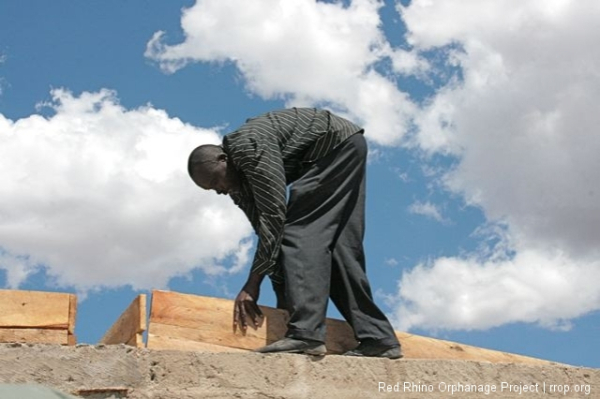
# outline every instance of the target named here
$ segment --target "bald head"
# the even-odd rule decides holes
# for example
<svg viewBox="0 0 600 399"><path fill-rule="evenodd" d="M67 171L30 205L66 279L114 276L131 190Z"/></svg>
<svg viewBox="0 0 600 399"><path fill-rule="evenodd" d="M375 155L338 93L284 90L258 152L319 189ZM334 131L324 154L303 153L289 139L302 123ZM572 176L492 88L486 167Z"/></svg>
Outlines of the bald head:
<svg viewBox="0 0 600 399"><path fill-rule="evenodd" d="M196 174L204 172L208 169L211 169L219 160L219 156L225 155L222 147L217 145L208 144L206 145L202 145L194 149L191 153L188 160L188 174L193 178Z"/></svg>
<svg viewBox="0 0 600 399"><path fill-rule="evenodd" d="M222 147L217 145L208 144L202 145L193 150L188 159L188 172L193 181L202 188L208 190L214 190L221 194L226 194L237 189L239 185L239 180L233 166L229 164L229 159Z"/></svg>

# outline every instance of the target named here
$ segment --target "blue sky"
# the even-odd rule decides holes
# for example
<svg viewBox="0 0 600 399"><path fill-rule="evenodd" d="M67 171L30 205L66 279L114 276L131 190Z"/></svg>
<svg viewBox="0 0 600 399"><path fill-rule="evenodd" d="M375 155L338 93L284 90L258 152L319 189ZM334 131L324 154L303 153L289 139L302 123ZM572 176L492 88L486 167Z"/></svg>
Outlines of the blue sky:
<svg viewBox="0 0 600 399"><path fill-rule="evenodd" d="M255 242L249 225L229 199L196 189L185 173L186 156L197 144L215 143L250 116L289 106L318 106L328 108L365 126L370 148L366 250L370 280L377 299L397 329L577 365L600 367L600 204L600 171L597 103L600 90L597 18L600 6L592 2L517 1L509 8L493 0L386 1L360 0L340 2L253 0L146 1L133 0L96 2L40 1L1 2L0 16L0 287L79 293L78 342L96 343L136 294L156 288L232 299L245 281ZM269 285L264 283L260 303L275 303Z"/></svg>

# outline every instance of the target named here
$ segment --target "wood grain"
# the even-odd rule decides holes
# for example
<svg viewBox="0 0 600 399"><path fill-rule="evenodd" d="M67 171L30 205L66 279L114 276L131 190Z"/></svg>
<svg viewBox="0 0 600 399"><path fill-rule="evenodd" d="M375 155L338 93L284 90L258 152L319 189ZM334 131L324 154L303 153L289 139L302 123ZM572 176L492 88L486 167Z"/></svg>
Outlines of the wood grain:
<svg viewBox="0 0 600 399"><path fill-rule="evenodd" d="M176 338L235 348L252 350L271 343L283 338L287 329L288 313L283 310L264 306L260 307L265 317L262 326L255 330L249 327L244 335L241 331L233 332L233 300L155 290L152 294L152 302L150 316L149 333L158 336ZM330 353L341 353L358 345L352 335L352 331L346 322L327 318L326 323L328 334L326 344Z"/></svg>
<svg viewBox="0 0 600 399"><path fill-rule="evenodd" d="M537 364L546 364L551 363L545 360L489 349L467 345L450 341L443 340L401 332L395 332L402 345L404 356L409 359L437 359L460 360L486 361L494 363L514 363Z"/></svg>
<svg viewBox="0 0 600 399"><path fill-rule="evenodd" d="M288 316L286 311L263 306L261 308L266 317L262 327L256 330L248 329L245 335L238 332L234 334L232 330L232 322L233 300L208 297L164 291L153 291L149 328L148 347L160 348L164 345L170 349L191 350L198 348L205 350L226 351L223 347L238 350L252 350L281 339L285 335ZM404 356L408 359L445 359L487 361L497 363L513 363L546 364L551 363L544 360L427 337L401 332L395 332L402 345ZM330 354L338 354L354 348L357 344L350 327L344 320L326 319L327 333L326 345Z"/></svg>
<svg viewBox="0 0 600 399"><path fill-rule="evenodd" d="M70 335L66 329L48 329L26 328L0 328L0 342L31 343L59 344L62 345L70 345Z"/></svg>
<svg viewBox="0 0 600 399"><path fill-rule="evenodd" d="M143 342L142 335L146 328L146 294L141 294L135 298L132 302L105 334L99 342L103 344L125 344L138 347L143 347Z"/></svg>
<svg viewBox="0 0 600 399"><path fill-rule="evenodd" d="M4 328L19 327L42 328L65 329L74 330L76 301L73 303L74 294L44 292L12 290L0 290L0 327Z"/></svg>
<svg viewBox="0 0 600 399"><path fill-rule="evenodd" d="M147 347L150 349L161 350L176 350L185 351L208 352L213 352L217 353L224 352L248 352L248 350L211 344L207 343L177 338L160 336L149 333L148 336L148 343Z"/></svg>

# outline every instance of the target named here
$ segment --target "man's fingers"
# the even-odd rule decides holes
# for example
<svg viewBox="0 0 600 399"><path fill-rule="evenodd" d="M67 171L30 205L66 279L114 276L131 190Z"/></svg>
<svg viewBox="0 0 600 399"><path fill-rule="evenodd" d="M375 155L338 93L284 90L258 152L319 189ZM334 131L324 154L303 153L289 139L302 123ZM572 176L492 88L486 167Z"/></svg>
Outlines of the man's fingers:
<svg viewBox="0 0 600 399"><path fill-rule="evenodd" d="M245 336L246 330L247 332L248 322L254 330L263 325L264 317L262 312L254 299L243 290L236 299L234 304L233 325L234 334L239 329Z"/></svg>
<svg viewBox="0 0 600 399"><path fill-rule="evenodd" d="M239 329L244 335L247 327L246 324L246 313L243 302L236 301L234 305L233 329L234 333Z"/></svg>
<svg viewBox="0 0 600 399"><path fill-rule="evenodd" d="M246 323L247 317L246 311L243 301L239 306L239 315L238 320L239 326L243 334L245 335L247 328L247 321Z"/></svg>
<svg viewBox="0 0 600 399"><path fill-rule="evenodd" d="M262 325L263 319L263 315L261 311L256 302L252 301L245 301L244 303L247 316L249 316L252 323L251 326L255 330Z"/></svg>
<svg viewBox="0 0 600 399"><path fill-rule="evenodd" d="M253 301L252 305L254 313L254 323L256 328L261 327L263 323L264 319L264 316L261 310L258 305L254 302Z"/></svg>

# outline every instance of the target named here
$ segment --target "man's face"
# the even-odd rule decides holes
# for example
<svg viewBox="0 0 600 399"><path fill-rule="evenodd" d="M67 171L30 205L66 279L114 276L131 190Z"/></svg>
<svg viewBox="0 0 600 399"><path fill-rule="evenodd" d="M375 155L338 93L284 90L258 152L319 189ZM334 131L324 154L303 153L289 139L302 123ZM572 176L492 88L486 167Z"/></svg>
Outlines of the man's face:
<svg viewBox="0 0 600 399"><path fill-rule="evenodd" d="M239 181L233 168L228 167L227 158L223 157L213 163L208 164L204 172L198 175L193 176L192 178L197 185L206 190L215 190L219 195L224 194L226 195L239 189Z"/></svg>

